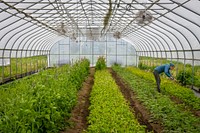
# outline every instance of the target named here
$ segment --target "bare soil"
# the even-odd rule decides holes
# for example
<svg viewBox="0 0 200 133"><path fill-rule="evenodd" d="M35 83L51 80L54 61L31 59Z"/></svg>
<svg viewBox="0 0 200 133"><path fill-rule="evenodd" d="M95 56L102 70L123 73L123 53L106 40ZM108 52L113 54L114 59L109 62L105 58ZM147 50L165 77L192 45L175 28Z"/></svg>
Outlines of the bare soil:
<svg viewBox="0 0 200 133"><path fill-rule="evenodd" d="M161 133L163 132L163 128L160 122L156 122L154 121L150 122L151 116L149 112L147 110L136 97L136 96L129 86L121 78L110 68L109 70L116 82L120 89L120 90L128 103L129 103L130 109L135 116L138 120L141 125L145 125L147 126L146 131L152 131L156 133Z"/></svg>
<svg viewBox="0 0 200 133"><path fill-rule="evenodd" d="M69 128L62 132L60 133L80 133L84 131L88 127L87 120L87 116L89 115L89 111L88 108L90 104L90 103L89 99L91 90L94 83L94 76L95 70L94 68L90 68L90 73L88 77L83 84L83 85L81 89L78 93L78 100L77 104L72 111L72 115L69 121L74 124L73 127Z"/></svg>

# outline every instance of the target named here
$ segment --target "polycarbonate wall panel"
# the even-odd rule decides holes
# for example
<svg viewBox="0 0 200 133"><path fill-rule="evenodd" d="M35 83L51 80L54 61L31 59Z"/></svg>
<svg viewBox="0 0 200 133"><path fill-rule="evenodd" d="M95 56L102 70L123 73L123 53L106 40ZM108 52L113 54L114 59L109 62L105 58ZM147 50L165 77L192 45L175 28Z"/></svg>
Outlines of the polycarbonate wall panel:
<svg viewBox="0 0 200 133"><path fill-rule="evenodd" d="M123 65L121 66L126 66L127 62L127 60L126 56L117 56L117 63ZM133 60L133 59L132 58L132 60Z"/></svg>
<svg viewBox="0 0 200 133"><path fill-rule="evenodd" d="M101 55L105 55L106 53L106 43L104 42L94 42L94 49L93 53L96 54Z"/></svg>
<svg viewBox="0 0 200 133"><path fill-rule="evenodd" d="M194 65L200 65L200 61L194 61Z"/></svg>
<svg viewBox="0 0 200 133"><path fill-rule="evenodd" d="M130 65L136 65L136 53L134 47L130 44L122 40L119 40L111 39L111 37L108 37L110 41L87 41L83 42L83 41L76 43L69 41L64 40L60 41L57 42L51 49L49 57L49 66L51 67L55 65L61 65L65 63L67 64L69 63L73 63L75 60L83 58L89 58L90 60L91 66L95 66L97 60L99 56L104 56L106 59L108 67L115 63L119 63L123 66Z"/></svg>
<svg viewBox="0 0 200 133"><path fill-rule="evenodd" d="M117 53L118 55L122 55L127 54L128 49L126 44L117 44Z"/></svg>
<svg viewBox="0 0 200 133"><path fill-rule="evenodd" d="M109 46L107 49L107 54L110 55L116 55L116 51L117 53L116 49L117 51L116 47L117 48L116 42L107 42L107 46Z"/></svg>
<svg viewBox="0 0 200 133"><path fill-rule="evenodd" d="M89 43L85 42L81 44L81 53L79 54L84 55L88 55L92 54L92 45Z"/></svg>
<svg viewBox="0 0 200 133"><path fill-rule="evenodd" d="M6 66L10 65L10 59L8 58L3 58L5 59L0 58L0 66Z"/></svg>
<svg viewBox="0 0 200 133"><path fill-rule="evenodd" d="M194 51L194 58L200 60L200 51Z"/></svg>

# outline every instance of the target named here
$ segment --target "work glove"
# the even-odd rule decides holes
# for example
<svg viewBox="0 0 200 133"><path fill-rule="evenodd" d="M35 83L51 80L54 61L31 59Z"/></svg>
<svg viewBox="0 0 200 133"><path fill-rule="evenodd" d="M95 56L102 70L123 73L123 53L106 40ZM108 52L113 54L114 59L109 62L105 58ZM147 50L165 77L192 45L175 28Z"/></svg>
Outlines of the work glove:
<svg viewBox="0 0 200 133"><path fill-rule="evenodd" d="M174 76L173 78L171 75L170 80L174 80Z"/></svg>

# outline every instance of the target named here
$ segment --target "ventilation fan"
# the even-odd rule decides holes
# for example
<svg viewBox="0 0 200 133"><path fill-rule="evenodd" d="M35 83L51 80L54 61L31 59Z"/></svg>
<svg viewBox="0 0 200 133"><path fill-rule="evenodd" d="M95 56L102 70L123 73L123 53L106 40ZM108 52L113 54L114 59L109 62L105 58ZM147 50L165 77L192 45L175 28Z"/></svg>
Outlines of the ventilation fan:
<svg viewBox="0 0 200 133"><path fill-rule="evenodd" d="M60 25L57 29L57 30L60 36L61 35L66 35L67 31L65 27L63 22L62 21Z"/></svg>
<svg viewBox="0 0 200 133"><path fill-rule="evenodd" d="M138 25L145 25L151 23L153 21L153 17L151 13L150 12L145 10L142 10L137 13L136 14L136 19L135 20Z"/></svg>
<svg viewBox="0 0 200 133"><path fill-rule="evenodd" d="M120 39L121 37L121 32L117 31L113 33L113 37L116 39Z"/></svg>
<svg viewBox="0 0 200 133"><path fill-rule="evenodd" d="M100 31L98 27L94 27L86 29L86 36L88 40L92 40L97 41L99 39L100 35Z"/></svg>
<svg viewBox="0 0 200 133"><path fill-rule="evenodd" d="M76 42L77 38L76 33L72 33L70 36L70 39L74 42Z"/></svg>

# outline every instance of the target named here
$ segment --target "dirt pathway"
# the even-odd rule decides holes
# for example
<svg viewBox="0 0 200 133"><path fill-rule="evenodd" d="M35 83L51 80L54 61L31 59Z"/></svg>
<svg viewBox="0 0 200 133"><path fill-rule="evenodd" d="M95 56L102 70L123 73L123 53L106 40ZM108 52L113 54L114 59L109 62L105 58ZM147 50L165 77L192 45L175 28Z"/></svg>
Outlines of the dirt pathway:
<svg viewBox="0 0 200 133"><path fill-rule="evenodd" d="M163 126L162 128L161 123L151 122L148 121L152 118L151 117L149 113L146 109L137 99L135 95L128 85L126 84L125 83L112 69L109 69L110 72L115 80L115 82L116 82L120 89L120 90L127 101L129 104L130 102L130 108L132 112L133 112L135 116L138 120L141 125L146 125L147 127L146 131L154 131L155 133L159 133L163 132Z"/></svg>
<svg viewBox="0 0 200 133"><path fill-rule="evenodd" d="M94 76L95 70L94 68L90 68L90 73L88 77L85 82L84 82L82 87L78 94L78 101L77 105L73 109L71 118L70 119L69 118L70 122L74 123L74 125L73 127L68 129L60 133L80 133L84 130L87 129L87 116L89 115L89 111L88 108L90 104L89 99L91 90L94 83Z"/></svg>

